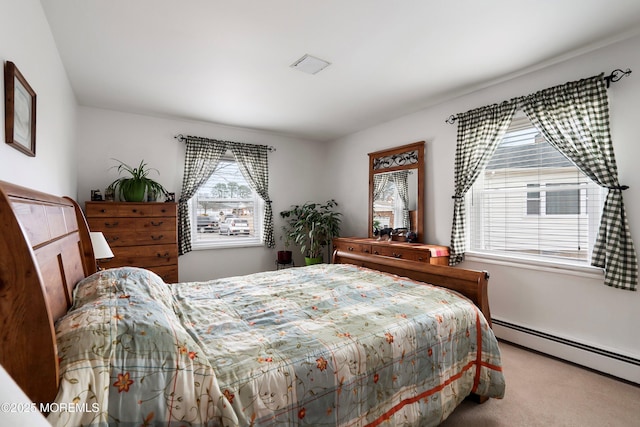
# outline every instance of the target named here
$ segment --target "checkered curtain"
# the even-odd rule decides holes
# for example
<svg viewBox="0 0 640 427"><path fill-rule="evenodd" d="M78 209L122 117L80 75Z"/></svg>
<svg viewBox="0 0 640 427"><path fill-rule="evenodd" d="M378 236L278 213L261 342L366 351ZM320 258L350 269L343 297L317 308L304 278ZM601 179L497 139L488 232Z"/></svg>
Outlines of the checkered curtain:
<svg viewBox="0 0 640 427"><path fill-rule="evenodd" d="M374 174L373 177L374 184L373 187L373 201L379 199L387 184L389 180L389 173L380 173L378 174Z"/></svg>
<svg viewBox="0 0 640 427"><path fill-rule="evenodd" d="M396 171L391 174L391 178L395 185L400 199L402 203L402 221L403 227L409 229L410 225L409 208L408 210L409 202L408 179L409 171L404 170L400 171Z"/></svg>
<svg viewBox="0 0 640 427"><path fill-rule="evenodd" d="M451 238L450 255L450 265L455 265L463 261L466 248L466 227L465 196L489 161L507 130L516 111L519 101L515 99L504 103L479 108L458 115L458 126L454 176L455 181L454 210Z"/></svg>
<svg viewBox="0 0 640 427"><path fill-rule="evenodd" d="M268 147L263 145L258 145L235 143L229 142L228 147L232 152L244 177L252 188L265 201L265 211L263 225L263 233L265 246L271 248L275 247L273 224L272 202L269 196L268 191L269 174L268 165Z"/></svg>
<svg viewBox="0 0 640 427"><path fill-rule="evenodd" d="M191 229L190 216L188 202L196 193L199 188L208 180L215 170L222 156L227 150L225 141L207 140L195 140L185 139L186 149L184 168L184 174L181 195L178 204L178 233L179 255L182 255L191 251Z"/></svg>
<svg viewBox="0 0 640 427"><path fill-rule="evenodd" d="M620 186L609 127L609 114L608 99L603 74L590 78L568 83L527 96L522 108L531 121L544 135L548 142L570 159L585 174L599 185L608 189L598 235L592 252L592 265L605 269L605 285L630 290L637 290L638 274L638 260L631 236L624 207L622 192L626 187Z"/></svg>

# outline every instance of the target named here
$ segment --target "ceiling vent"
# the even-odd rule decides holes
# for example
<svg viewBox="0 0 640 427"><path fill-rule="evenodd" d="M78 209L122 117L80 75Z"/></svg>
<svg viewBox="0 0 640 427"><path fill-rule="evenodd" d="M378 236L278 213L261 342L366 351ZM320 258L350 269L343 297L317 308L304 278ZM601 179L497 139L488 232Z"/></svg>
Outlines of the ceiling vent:
<svg viewBox="0 0 640 427"><path fill-rule="evenodd" d="M315 74L327 67L330 63L321 59L306 54L301 58L299 59L290 66L295 69L296 69L309 74Z"/></svg>

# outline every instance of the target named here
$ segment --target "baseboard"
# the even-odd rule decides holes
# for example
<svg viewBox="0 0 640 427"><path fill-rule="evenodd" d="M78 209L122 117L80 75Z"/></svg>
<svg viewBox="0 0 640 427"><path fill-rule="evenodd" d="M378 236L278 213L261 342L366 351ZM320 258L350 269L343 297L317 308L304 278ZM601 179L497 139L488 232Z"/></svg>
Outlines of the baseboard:
<svg viewBox="0 0 640 427"><path fill-rule="evenodd" d="M568 361L636 384L640 384L640 359L564 338L498 319L492 318L493 329L496 336L501 339Z"/></svg>

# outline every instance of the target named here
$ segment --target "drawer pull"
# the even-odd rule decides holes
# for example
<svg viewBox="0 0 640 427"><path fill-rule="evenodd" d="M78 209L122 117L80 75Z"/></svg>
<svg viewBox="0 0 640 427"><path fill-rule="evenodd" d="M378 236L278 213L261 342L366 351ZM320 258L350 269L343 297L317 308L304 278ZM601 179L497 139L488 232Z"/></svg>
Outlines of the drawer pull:
<svg viewBox="0 0 640 427"><path fill-rule="evenodd" d="M348 247L348 251L354 251L354 248L352 247Z"/></svg>
<svg viewBox="0 0 640 427"><path fill-rule="evenodd" d="M366 253L370 253L371 252L367 249L366 249L362 252Z"/></svg>
<svg viewBox="0 0 640 427"><path fill-rule="evenodd" d="M398 258L402 258L402 254L395 253L391 254L394 256L392 257Z"/></svg>
<svg viewBox="0 0 640 427"><path fill-rule="evenodd" d="M117 236L113 236L115 237L109 237L107 240L110 242L115 242L119 240L119 237Z"/></svg>
<svg viewBox="0 0 640 427"><path fill-rule="evenodd" d="M165 222L161 221L157 222L153 221L151 221L151 225L154 226L160 226Z"/></svg>
<svg viewBox="0 0 640 427"><path fill-rule="evenodd" d="M132 209L133 214L134 213L137 213L137 209Z"/></svg>
<svg viewBox="0 0 640 427"><path fill-rule="evenodd" d="M100 212L102 213L106 213L107 212L106 209L101 209Z"/></svg>
<svg viewBox="0 0 640 427"><path fill-rule="evenodd" d="M118 223L117 221L112 223L106 222L105 223L105 227L109 228L113 228L118 226L119 225L119 221Z"/></svg>
<svg viewBox="0 0 640 427"><path fill-rule="evenodd" d="M166 259L170 258L170 256L168 252L166 252L163 254L157 253L157 257L162 258L168 258Z"/></svg>
<svg viewBox="0 0 640 427"><path fill-rule="evenodd" d="M156 235L151 235L152 240L158 241L159 240L160 240L164 238L164 235L154 236Z"/></svg>
<svg viewBox="0 0 640 427"><path fill-rule="evenodd" d="M376 255L379 255L379 252L377 251L372 252Z"/></svg>

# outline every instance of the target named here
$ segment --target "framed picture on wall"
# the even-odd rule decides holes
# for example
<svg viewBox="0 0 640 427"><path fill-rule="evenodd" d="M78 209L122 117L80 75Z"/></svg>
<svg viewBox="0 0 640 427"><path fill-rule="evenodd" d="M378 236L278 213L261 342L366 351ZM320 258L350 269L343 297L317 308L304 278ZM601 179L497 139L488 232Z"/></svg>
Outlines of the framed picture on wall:
<svg viewBox="0 0 640 427"><path fill-rule="evenodd" d="M5 65L4 85L5 87L5 134L6 142L18 150L29 156L35 157L36 153L36 94L24 77L17 68L14 63L7 61Z"/></svg>

